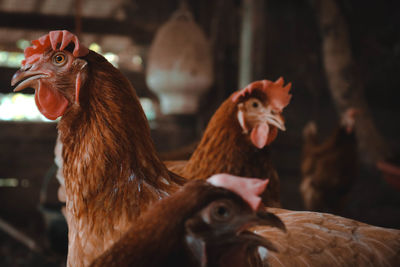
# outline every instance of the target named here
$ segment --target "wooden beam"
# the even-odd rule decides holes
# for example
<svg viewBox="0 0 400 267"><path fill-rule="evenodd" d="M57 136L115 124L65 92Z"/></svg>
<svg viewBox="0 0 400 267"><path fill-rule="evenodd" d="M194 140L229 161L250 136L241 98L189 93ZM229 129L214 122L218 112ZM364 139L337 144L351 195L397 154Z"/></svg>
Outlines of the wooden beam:
<svg viewBox="0 0 400 267"><path fill-rule="evenodd" d="M84 33L107 34L130 36L137 44L150 44L156 29L156 27L150 25L143 22L144 23L129 21L122 21L106 18L82 18L82 29ZM75 30L75 16L68 16L46 15L38 13L26 13L4 12L0 12L0 27L31 30L46 30L44 31L64 29L74 32Z"/></svg>

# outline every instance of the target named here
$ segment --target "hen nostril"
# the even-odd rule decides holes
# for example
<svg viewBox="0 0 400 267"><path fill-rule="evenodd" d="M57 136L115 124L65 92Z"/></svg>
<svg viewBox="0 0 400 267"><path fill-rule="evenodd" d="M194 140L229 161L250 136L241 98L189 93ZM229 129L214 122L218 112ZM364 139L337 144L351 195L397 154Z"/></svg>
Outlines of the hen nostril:
<svg viewBox="0 0 400 267"><path fill-rule="evenodd" d="M27 71L31 69L32 67L32 65L30 64L26 64L20 69L23 71Z"/></svg>

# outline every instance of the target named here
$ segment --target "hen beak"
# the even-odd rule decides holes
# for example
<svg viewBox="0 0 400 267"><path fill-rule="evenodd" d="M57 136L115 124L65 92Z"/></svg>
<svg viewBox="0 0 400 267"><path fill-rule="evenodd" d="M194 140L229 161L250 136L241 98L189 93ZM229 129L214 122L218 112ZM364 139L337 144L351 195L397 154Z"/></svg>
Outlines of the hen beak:
<svg viewBox="0 0 400 267"><path fill-rule="evenodd" d="M285 232L286 232L286 228L283 222L275 215L271 213L264 211L259 211L255 214L252 214L247 216L243 216L240 220L244 222L242 226L238 230L236 238L236 242L245 243L250 246L259 247L264 247L269 250L274 251L278 251L271 241L248 230L252 227L257 226L269 226L278 228Z"/></svg>
<svg viewBox="0 0 400 267"><path fill-rule="evenodd" d="M38 79L45 77L48 77L49 75L40 71L36 70L32 70L31 66L27 66L20 69L13 75L11 82L11 86L15 87L14 88L13 91L16 92L20 91L28 87L32 87L36 89L35 83L36 84Z"/></svg>
<svg viewBox="0 0 400 267"><path fill-rule="evenodd" d="M267 113L265 118L267 123L271 125L275 126L282 131L284 131L286 130L285 125L283 118L280 114L277 114L275 115L271 113Z"/></svg>

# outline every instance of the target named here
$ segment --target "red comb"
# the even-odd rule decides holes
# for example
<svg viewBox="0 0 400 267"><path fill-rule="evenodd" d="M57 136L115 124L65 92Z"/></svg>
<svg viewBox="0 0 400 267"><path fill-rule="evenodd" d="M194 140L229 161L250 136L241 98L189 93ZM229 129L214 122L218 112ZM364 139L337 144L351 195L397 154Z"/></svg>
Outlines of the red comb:
<svg viewBox="0 0 400 267"><path fill-rule="evenodd" d="M222 187L226 189L230 190L237 194L250 205L253 210L257 210L261 203L261 198L259 196L265 189L269 181L269 179L264 180L255 178L242 177L236 176L229 174L223 173L221 174L216 174L207 179L207 182L217 187Z"/></svg>
<svg viewBox="0 0 400 267"><path fill-rule="evenodd" d="M233 94L232 99L233 102L237 102L241 98L251 94L253 91L257 90L262 92L266 94L269 101L269 104L280 111L282 111L289 103L292 95L288 93L291 88L291 82L284 86L284 80L281 76L277 81L273 82L274 81L264 80L253 82L243 89Z"/></svg>
<svg viewBox="0 0 400 267"><path fill-rule="evenodd" d="M76 57L81 57L85 56L89 53L89 49L80 43L77 36L65 30L61 31L52 31L36 40L32 40L32 46L28 47L24 50L25 59L22 62L22 67L26 64L32 64L37 61L46 50L51 47L53 50L57 50L62 51L72 42L74 43L75 47L72 54ZM57 48L57 46L59 43L61 47Z"/></svg>

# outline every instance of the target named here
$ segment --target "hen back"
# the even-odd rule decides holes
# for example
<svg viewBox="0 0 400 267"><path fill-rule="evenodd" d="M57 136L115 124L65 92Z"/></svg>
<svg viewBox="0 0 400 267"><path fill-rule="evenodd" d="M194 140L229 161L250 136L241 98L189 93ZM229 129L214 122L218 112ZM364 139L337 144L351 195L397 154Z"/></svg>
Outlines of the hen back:
<svg viewBox="0 0 400 267"><path fill-rule="evenodd" d="M284 223L287 230L287 234L270 227L256 227L255 232L271 240L278 250L278 252L272 252L268 254L268 266L357 266L397 266L400 261L400 230L378 227L342 217L324 213L301 211L295 211L273 208L269 208L268 210L278 216Z"/></svg>

